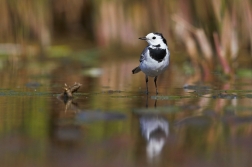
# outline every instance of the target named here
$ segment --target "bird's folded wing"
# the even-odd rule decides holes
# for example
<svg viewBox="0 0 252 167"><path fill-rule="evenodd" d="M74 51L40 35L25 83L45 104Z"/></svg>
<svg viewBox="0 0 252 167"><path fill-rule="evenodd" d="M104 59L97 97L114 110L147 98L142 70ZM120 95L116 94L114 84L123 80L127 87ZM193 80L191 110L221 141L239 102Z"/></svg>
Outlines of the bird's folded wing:
<svg viewBox="0 0 252 167"><path fill-rule="evenodd" d="M138 61L143 62L141 61L145 60L147 52L148 52L148 47L146 47L143 51L140 57L140 60Z"/></svg>

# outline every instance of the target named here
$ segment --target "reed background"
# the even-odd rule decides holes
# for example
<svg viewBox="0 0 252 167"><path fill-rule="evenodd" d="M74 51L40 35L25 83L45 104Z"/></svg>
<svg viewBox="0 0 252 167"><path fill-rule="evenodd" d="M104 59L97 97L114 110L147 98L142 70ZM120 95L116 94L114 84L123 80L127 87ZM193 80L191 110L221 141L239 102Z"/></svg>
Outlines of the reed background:
<svg viewBox="0 0 252 167"><path fill-rule="evenodd" d="M236 66L235 62L241 57L247 67L251 63L252 33L251 29L252 25L252 4L251 0L244 0L240 1L232 0L212 0L204 2L197 0L192 1L184 0L171 1L157 0L158 1L128 0L121 1L115 0L98 0L94 1L88 0L40 0L36 1L30 0L0 0L0 7L1 14L0 25L0 51L10 53L26 54L29 46L37 46L36 53L46 50L55 43L78 39L84 41L83 47L90 47L92 46L106 48L133 48L139 45L138 37L143 36L152 31L162 32L167 39L170 50L175 52L186 51L187 55L195 66L203 67L205 70L214 66L214 60L217 60L220 64L224 73L230 74Z"/></svg>

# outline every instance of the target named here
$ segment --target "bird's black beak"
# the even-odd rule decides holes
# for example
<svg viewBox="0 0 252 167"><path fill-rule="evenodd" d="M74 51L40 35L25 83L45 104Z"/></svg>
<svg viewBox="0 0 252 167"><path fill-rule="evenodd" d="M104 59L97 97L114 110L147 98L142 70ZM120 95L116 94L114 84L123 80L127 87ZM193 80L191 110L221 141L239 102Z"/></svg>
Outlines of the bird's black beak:
<svg viewBox="0 0 252 167"><path fill-rule="evenodd" d="M139 39L143 40L147 40L147 38L145 37L140 37Z"/></svg>

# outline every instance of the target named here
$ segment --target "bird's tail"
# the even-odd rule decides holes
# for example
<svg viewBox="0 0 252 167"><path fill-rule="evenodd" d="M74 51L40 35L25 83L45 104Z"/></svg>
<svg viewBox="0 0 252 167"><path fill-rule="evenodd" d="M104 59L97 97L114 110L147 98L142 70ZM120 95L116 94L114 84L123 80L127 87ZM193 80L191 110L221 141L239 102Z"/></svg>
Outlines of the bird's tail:
<svg viewBox="0 0 252 167"><path fill-rule="evenodd" d="M141 71L141 70L139 66L135 68L132 70L132 73L135 74Z"/></svg>

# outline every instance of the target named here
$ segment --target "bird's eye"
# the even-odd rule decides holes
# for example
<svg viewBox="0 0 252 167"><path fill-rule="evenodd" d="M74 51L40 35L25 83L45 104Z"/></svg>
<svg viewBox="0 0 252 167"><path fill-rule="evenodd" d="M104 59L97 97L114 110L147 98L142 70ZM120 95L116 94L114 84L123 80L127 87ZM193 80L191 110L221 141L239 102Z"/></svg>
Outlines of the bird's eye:
<svg viewBox="0 0 252 167"><path fill-rule="evenodd" d="M156 37L152 37L152 39L156 39Z"/></svg>

